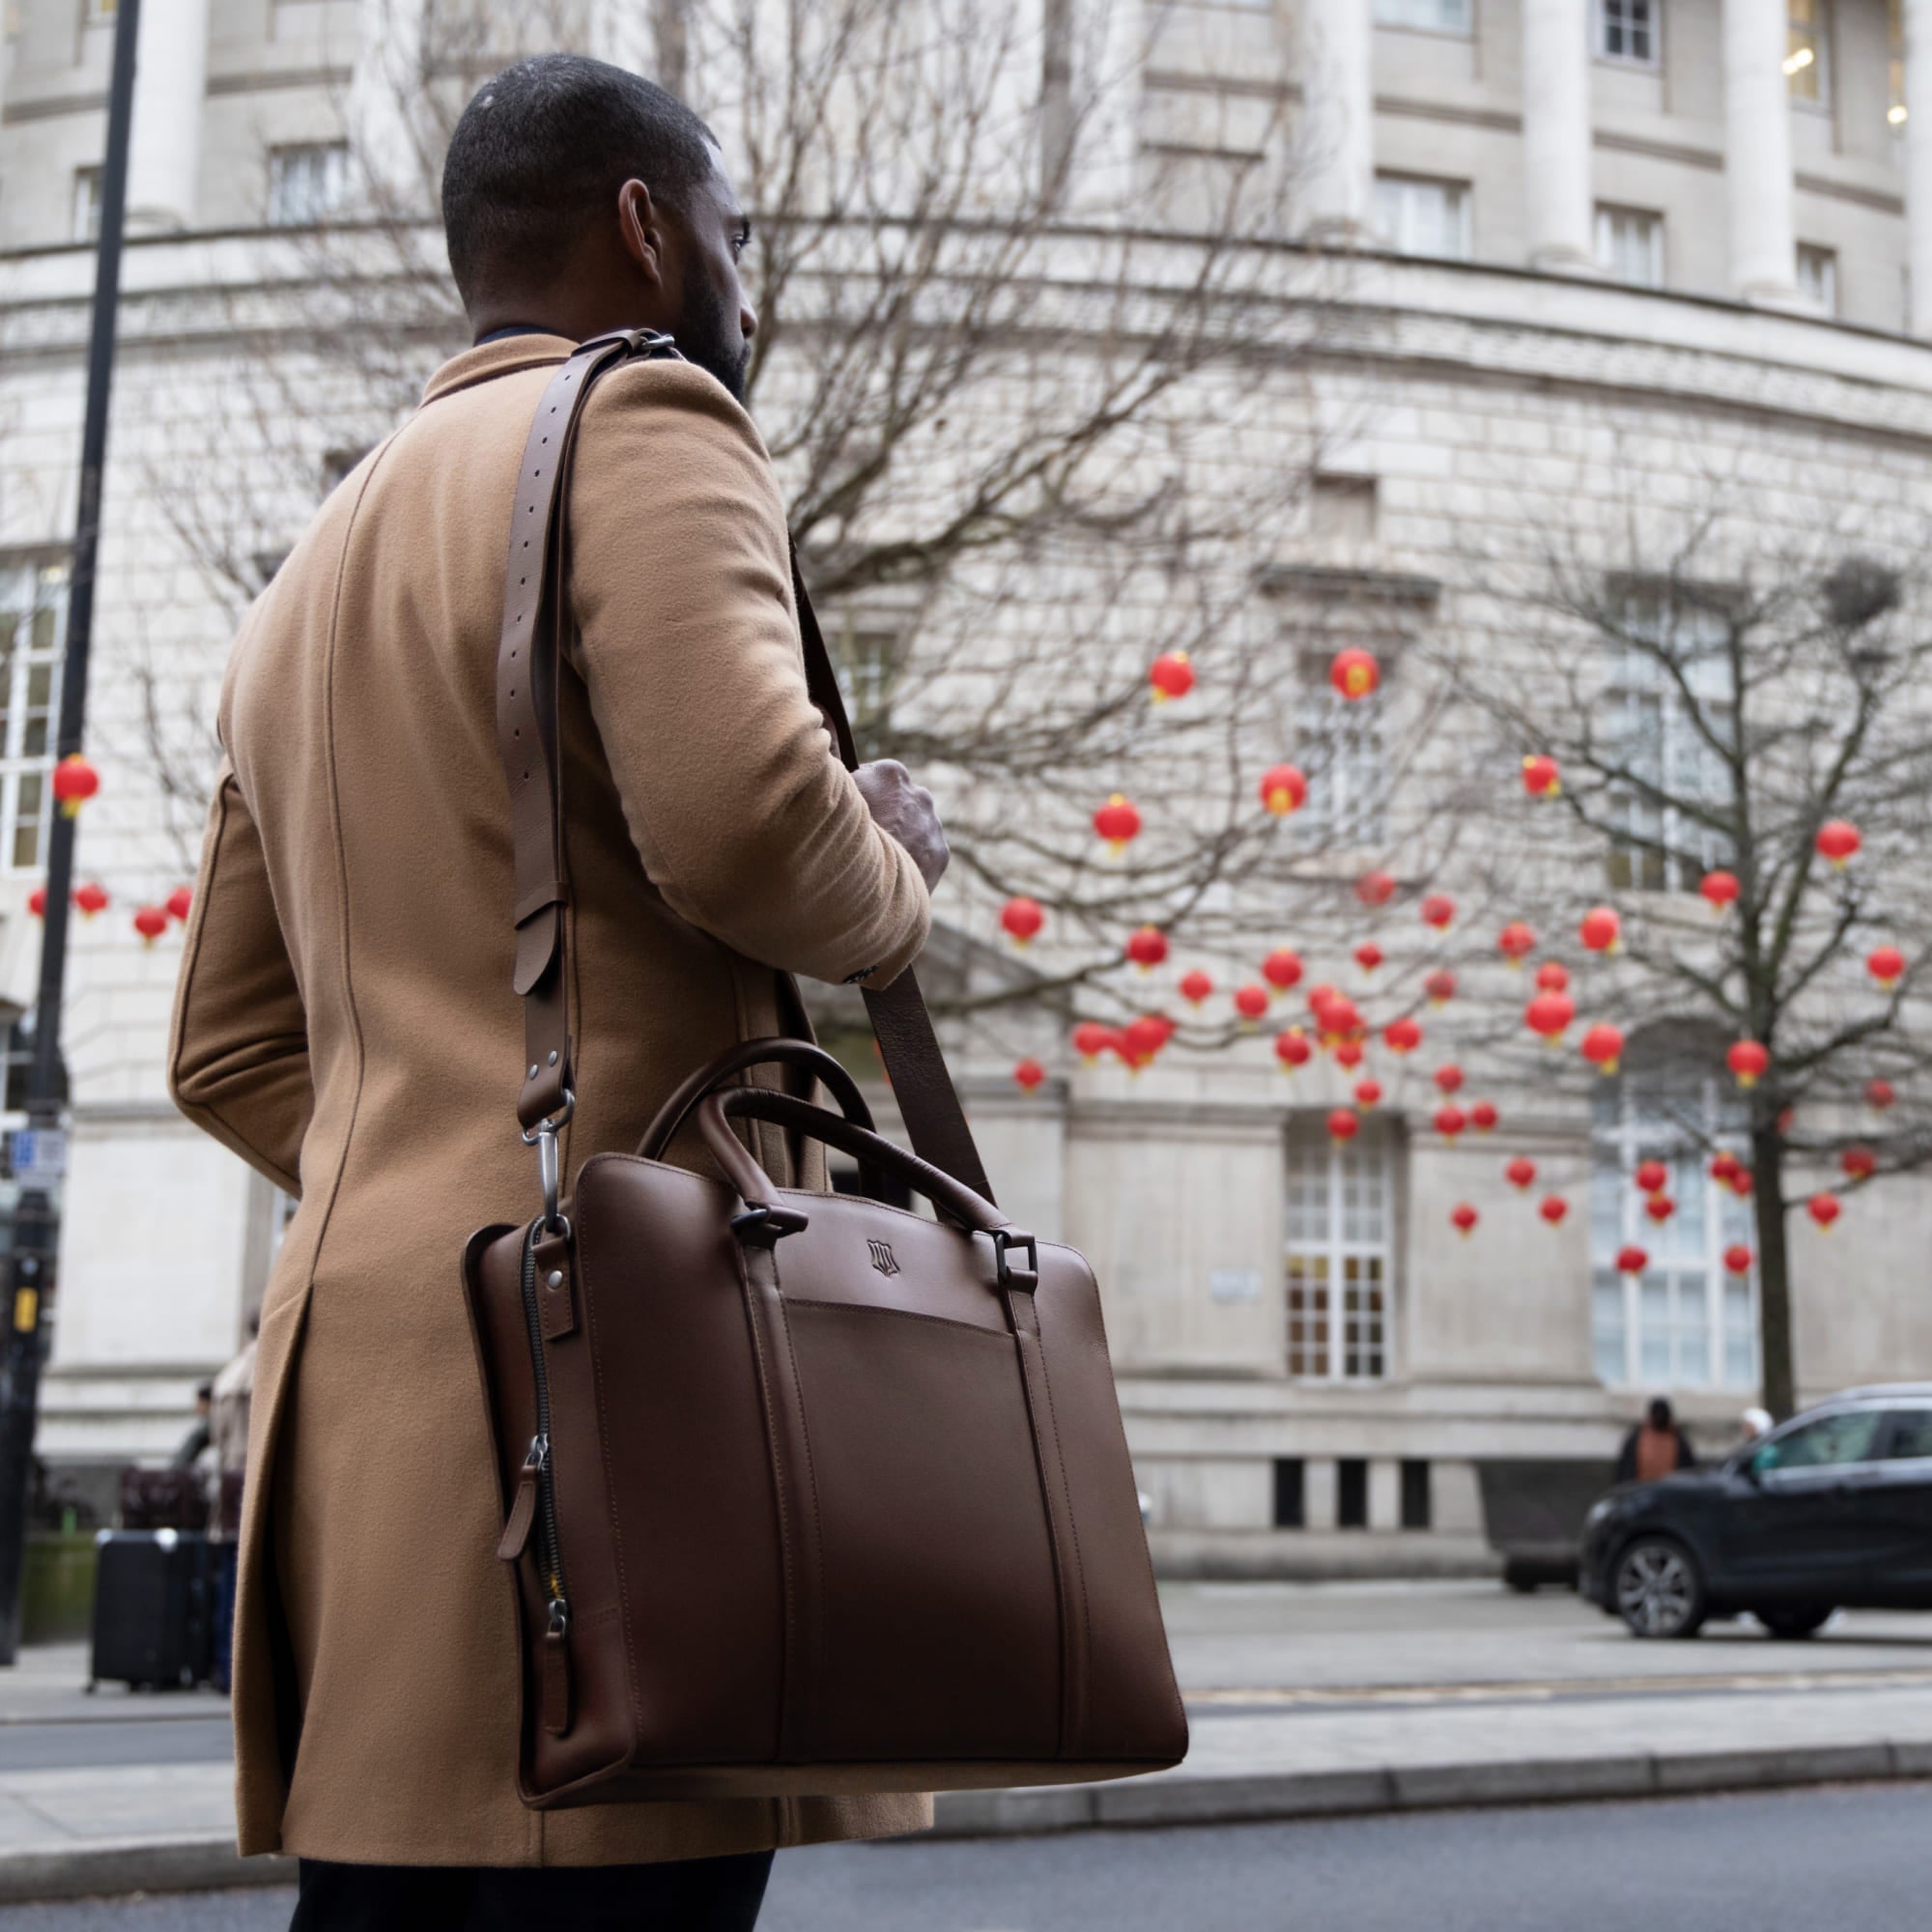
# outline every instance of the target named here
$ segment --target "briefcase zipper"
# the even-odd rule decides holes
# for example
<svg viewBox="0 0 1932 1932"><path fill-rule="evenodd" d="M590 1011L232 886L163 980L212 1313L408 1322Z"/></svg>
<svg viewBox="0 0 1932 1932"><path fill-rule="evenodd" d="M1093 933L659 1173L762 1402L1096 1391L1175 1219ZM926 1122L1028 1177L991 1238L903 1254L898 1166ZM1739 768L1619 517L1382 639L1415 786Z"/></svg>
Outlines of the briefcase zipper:
<svg viewBox="0 0 1932 1932"><path fill-rule="evenodd" d="M539 1221L528 1230L523 1253L522 1291L531 1353L537 1415L537 1431L526 1456L524 1473L536 1484L540 1572L548 1593L549 1636L559 1639L567 1634L570 1611L564 1580L555 1503L550 1400L542 1325L537 1294L535 1250L543 1227Z"/></svg>

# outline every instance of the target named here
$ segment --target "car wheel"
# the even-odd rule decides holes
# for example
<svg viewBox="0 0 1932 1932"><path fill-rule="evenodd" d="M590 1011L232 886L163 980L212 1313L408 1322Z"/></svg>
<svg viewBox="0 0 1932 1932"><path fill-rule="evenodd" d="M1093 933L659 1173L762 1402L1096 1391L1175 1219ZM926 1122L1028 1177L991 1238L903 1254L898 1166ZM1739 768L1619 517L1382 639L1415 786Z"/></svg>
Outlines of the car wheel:
<svg viewBox="0 0 1932 1932"><path fill-rule="evenodd" d="M1635 1539L1618 1557L1614 1574L1613 1591L1618 1613L1634 1635L1643 1638L1681 1638L1694 1635L1706 1617L1705 1588L1694 1559L1683 1545L1667 1537L1646 1536Z"/></svg>
<svg viewBox="0 0 1932 1932"><path fill-rule="evenodd" d="M1795 1640L1811 1637L1833 1615L1833 1607L1825 1605L1786 1605L1755 1608L1752 1612L1771 1637L1780 1640Z"/></svg>

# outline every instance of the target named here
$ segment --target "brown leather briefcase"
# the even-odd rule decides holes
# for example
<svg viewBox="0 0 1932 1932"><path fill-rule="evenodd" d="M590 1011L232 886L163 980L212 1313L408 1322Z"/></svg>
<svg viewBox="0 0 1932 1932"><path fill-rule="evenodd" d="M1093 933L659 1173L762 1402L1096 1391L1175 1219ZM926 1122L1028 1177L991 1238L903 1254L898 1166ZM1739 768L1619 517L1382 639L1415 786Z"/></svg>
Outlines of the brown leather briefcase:
<svg viewBox="0 0 1932 1932"><path fill-rule="evenodd" d="M675 354L667 340L639 332L586 343L550 384L529 439L515 513L498 683L499 737L511 784L518 874L516 987L526 1000L528 1065L518 1112L539 1157L544 1206L527 1225L483 1229L467 1244L462 1266L501 1474L506 1520L498 1551L514 1583L524 1662L519 1784L529 1805L1058 1782L1134 1775L1179 1762L1187 1745L1090 1267L1076 1252L1015 1229L994 1206L912 974L869 1000L874 1026L917 1154L878 1137L851 1075L806 1040L750 1040L698 1070L664 1106L637 1154L594 1154L560 1200L556 1135L572 1109L560 778L554 747L568 466L583 395L602 371L633 355ZM863 1179L889 1175L930 1204L936 1220L866 1198L777 1188L734 1130L737 1121L766 1121L856 1156ZM851 763L851 737L802 583L798 587L809 679ZM838 1111L737 1079L761 1061L810 1068ZM665 1164L658 1155L693 1118L725 1180Z"/></svg>

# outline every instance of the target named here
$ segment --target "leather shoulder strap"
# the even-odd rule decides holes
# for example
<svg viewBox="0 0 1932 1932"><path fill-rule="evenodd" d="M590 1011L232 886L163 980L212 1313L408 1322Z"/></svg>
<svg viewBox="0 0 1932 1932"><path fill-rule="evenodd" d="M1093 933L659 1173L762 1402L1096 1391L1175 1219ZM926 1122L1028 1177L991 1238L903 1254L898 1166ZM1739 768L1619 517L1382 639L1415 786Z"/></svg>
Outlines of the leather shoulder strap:
<svg viewBox="0 0 1932 1932"><path fill-rule="evenodd" d="M548 384L526 440L512 518L497 664L497 713L499 753L509 788L516 875L514 987L526 1004L526 1069L517 1113L526 1132L547 1120L560 1125L572 1103L567 903L556 685L568 621L565 584L567 480L585 396L599 376L625 359L677 355L670 338L638 329L587 340ZM886 990L865 994L881 1054L913 1146L920 1155L989 1200L990 1189L914 975L909 968ZM793 550L791 562L808 687L831 724L843 763L856 766L855 746L837 680Z"/></svg>

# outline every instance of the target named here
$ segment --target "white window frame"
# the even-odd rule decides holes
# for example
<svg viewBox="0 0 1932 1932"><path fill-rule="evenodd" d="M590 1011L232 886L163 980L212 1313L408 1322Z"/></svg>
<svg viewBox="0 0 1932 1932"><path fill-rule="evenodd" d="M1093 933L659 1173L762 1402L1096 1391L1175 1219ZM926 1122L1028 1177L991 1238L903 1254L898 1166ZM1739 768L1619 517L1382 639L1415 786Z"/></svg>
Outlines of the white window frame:
<svg viewBox="0 0 1932 1932"><path fill-rule="evenodd" d="M1391 782L1390 763L1383 739L1384 702L1356 702L1344 698L1330 684L1327 670L1334 652L1348 642L1367 642L1378 660L1386 691L1396 660L1385 639L1337 639L1323 651L1304 652L1300 661L1296 705L1296 755L1310 780L1309 798L1290 822L1296 842L1335 850L1356 850L1380 845L1385 836Z"/></svg>
<svg viewBox="0 0 1932 1932"><path fill-rule="evenodd" d="M101 208L102 169L99 163L77 168L73 171L71 207L70 239L76 242L92 244L99 242Z"/></svg>
<svg viewBox="0 0 1932 1932"><path fill-rule="evenodd" d="M1470 39L1474 35L1476 0L1374 0L1374 22L1376 26L1463 39Z"/></svg>
<svg viewBox="0 0 1932 1932"><path fill-rule="evenodd" d="M1593 7L1592 44L1594 58L1606 64L1654 72L1662 67L1662 50L1663 0L1596 0ZM1648 41L1647 53L1612 50L1610 43L1613 32L1620 32L1628 43L1641 33Z"/></svg>
<svg viewBox="0 0 1932 1932"><path fill-rule="evenodd" d="M25 648L10 648L0 660L0 869L17 877L43 872L53 809L50 782L57 730L68 610L68 568L64 560L0 565L0 611L14 617L16 640L25 635ZM29 695L35 671L45 670L45 706L30 709ZM41 720L40 749L30 749L34 719ZM15 849L23 833L32 838L31 849L23 856ZM47 613L39 638L35 636L36 617Z"/></svg>
<svg viewBox="0 0 1932 1932"><path fill-rule="evenodd" d="M1666 284L1665 219L1662 212L1620 204L1599 203L1595 211L1595 243L1598 265L1620 286L1662 289ZM1619 242L1634 235L1648 257L1642 276L1618 273Z"/></svg>
<svg viewBox="0 0 1932 1932"><path fill-rule="evenodd" d="M1835 318L1840 311L1837 274L1838 257L1836 250L1823 245L1800 242L1796 250L1796 280L1801 294L1817 306L1821 313Z"/></svg>
<svg viewBox="0 0 1932 1932"><path fill-rule="evenodd" d="M1472 259L1472 186L1466 180L1388 172L1376 175L1373 227L1378 238L1391 252L1430 260L1466 261ZM1425 248L1415 242L1419 224L1415 218L1425 189L1440 197L1445 212L1453 215L1454 237L1450 248ZM1393 221L1388 220L1390 203L1396 203Z"/></svg>
<svg viewBox="0 0 1932 1932"><path fill-rule="evenodd" d="M1286 1151L1288 1199L1284 1259L1284 1302L1288 1324L1284 1362L1290 1376L1300 1381L1352 1383L1382 1381L1390 1377L1393 1347L1393 1270L1396 1164L1386 1136L1371 1130L1341 1146L1323 1137L1292 1135ZM1308 1238L1297 1230L1294 1192L1312 1182L1326 1198L1322 1237ZM1296 1343L1319 1353L1319 1366L1295 1366ZM1349 1232L1349 1189L1357 1186L1357 1234ZM1313 1333L1295 1336L1296 1320L1322 1326L1318 1346ZM1321 1270L1303 1273L1300 1264L1321 1263ZM1373 1232L1358 1232L1365 1217Z"/></svg>
<svg viewBox="0 0 1932 1932"><path fill-rule="evenodd" d="M1590 1213L1593 1361L1601 1380L1615 1388L1747 1390L1757 1388L1761 1373L1757 1272L1733 1277L1722 1263L1725 1248L1740 1241L1755 1248L1751 1203L1709 1176L1710 1156L1720 1148L1747 1154L1747 1117L1725 1071L1714 1065L1684 1067L1682 1060L1628 1070L1598 1091L1592 1126ZM1637 1164L1652 1157L1665 1162L1677 1212L1662 1225L1652 1221L1634 1179ZM1616 1267L1617 1253L1626 1244L1643 1248L1652 1264L1641 1275L1623 1275ZM1703 1338L1701 1358L1686 1357L1699 1328ZM1683 1234L1695 1225L1702 1233L1695 1243L1683 1243ZM1653 1315L1662 1315L1661 1332L1651 1332Z"/></svg>
<svg viewBox="0 0 1932 1932"><path fill-rule="evenodd" d="M1785 65L1790 99L1794 105L1829 115L1832 111L1832 75L1831 45L1833 26L1831 0L1787 0L1787 53ZM1798 66L1792 65L1806 48L1811 58ZM1808 14L1809 19L1801 19L1801 13Z"/></svg>
<svg viewBox="0 0 1932 1932"><path fill-rule="evenodd" d="M350 152L347 142L333 140L282 144L270 149L267 213L269 227L308 227L318 225L343 205L347 191Z"/></svg>

